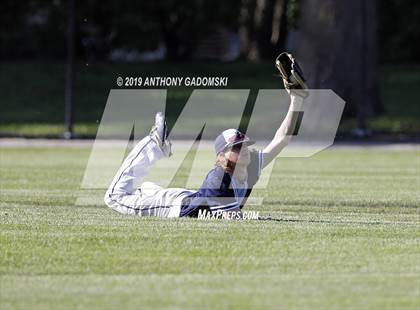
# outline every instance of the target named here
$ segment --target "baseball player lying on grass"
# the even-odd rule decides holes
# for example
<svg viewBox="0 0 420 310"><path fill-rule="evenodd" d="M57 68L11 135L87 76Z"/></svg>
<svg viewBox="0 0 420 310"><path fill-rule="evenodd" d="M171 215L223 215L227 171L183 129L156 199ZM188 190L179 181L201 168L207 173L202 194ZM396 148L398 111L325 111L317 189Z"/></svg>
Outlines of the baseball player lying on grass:
<svg viewBox="0 0 420 310"><path fill-rule="evenodd" d="M141 140L129 154L118 171L104 197L105 203L114 210L121 213L143 216L172 217L197 217L199 213L209 212L213 214L228 215L234 213L239 214L258 179L262 169L270 163L289 142L291 136L286 133L293 131L294 124L293 117L294 111L301 111L304 99L307 95L306 87L302 73L291 54L283 53L276 58L276 66L280 72L285 86L291 98L291 103L287 114L271 142L262 150L251 150L247 147L255 142L236 129L228 129L222 132L216 139L214 145L216 156L215 168L208 173L202 185L198 191L179 188L163 188L151 182L143 182L139 188L136 187L146 175L153 164L160 159L171 155L171 144L168 138L168 133L164 116L160 112L156 114L155 123L149 135Z"/></svg>

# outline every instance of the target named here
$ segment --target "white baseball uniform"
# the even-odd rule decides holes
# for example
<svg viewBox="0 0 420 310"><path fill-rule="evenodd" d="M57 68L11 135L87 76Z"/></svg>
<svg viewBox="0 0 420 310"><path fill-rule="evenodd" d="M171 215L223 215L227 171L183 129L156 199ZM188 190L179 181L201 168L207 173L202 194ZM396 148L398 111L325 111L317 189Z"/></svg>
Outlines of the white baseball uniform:
<svg viewBox="0 0 420 310"><path fill-rule="evenodd" d="M132 214L142 216L173 217L177 217L180 215L181 205L184 198L197 192L181 188L163 188L156 184L151 182L143 182L138 189L138 185L148 173L150 168L157 160L161 159L164 155L160 147L154 140L147 136L137 144L124 161L114 178L104 197L105 202L109 207L118 212L124 214Z"/></svg>

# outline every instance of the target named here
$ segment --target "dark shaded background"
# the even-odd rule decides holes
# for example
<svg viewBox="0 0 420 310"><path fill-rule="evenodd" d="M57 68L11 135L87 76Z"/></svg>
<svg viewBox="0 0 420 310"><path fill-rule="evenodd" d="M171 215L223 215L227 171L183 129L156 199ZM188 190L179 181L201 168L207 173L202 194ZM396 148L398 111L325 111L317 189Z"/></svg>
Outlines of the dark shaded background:
<svg viewBox="0 0 420 310"><path fill-rule="evenodd" d="M67 61L69 52L70 1L51 0L14 1L6 0L0 13L0 35L1 81L3 92L0 134L5 135L54 136L60 134L65 116L64 102L73 104L66 121L75 121L78 136L93 136L110 88L115 88L115 78L120 75L190 75L225 75L230 77L229 87L250 88L256 91L260 88L278 88L281 84L274 75L273 60L280 51L287 50L296 54L305 71L310 88L331 88L347 101L344 118L340 131L343 136L367 137L388 134L403 136L416 136L419 131L419 111L414 90L419 81L420 29L420 5L416 0L352 1L314 0L246 0L218 1L203 0L125 1L74 1L74 62L72 66L74 85L69 84ZM192 90L184 89L171 89L168 98L179 110Z"/></svg>

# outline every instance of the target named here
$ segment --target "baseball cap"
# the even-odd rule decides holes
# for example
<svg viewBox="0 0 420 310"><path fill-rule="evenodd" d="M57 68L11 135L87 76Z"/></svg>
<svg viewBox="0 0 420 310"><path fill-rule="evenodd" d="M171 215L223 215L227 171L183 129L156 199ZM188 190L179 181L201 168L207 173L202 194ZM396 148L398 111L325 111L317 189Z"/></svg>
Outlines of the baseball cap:
<svg viewBox="0 0 420 310"><path fill-rule="evenodd" d="M238 130L236 129L227 129L217 136L214 146L216 154L217 154L223 151L228 148L238 144L242 144L251 145L255 143L255 141L248 139L250 138Z"/></svg>

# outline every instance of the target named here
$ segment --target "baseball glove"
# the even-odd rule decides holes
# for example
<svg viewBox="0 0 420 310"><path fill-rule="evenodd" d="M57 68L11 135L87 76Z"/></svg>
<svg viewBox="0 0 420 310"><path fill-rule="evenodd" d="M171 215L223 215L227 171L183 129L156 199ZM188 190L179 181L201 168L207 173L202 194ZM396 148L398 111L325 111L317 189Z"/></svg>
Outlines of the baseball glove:
<svg viewBox="0 0 420 310"><path fill-rule="evenodd" d="M294 57L289 53L283 52L276 58L275 63L276 68L278 69L282 77L285 89L300 96L306 98L308 95L307 86L305 83L305 79L302 70L297 63Z"/></svg>

